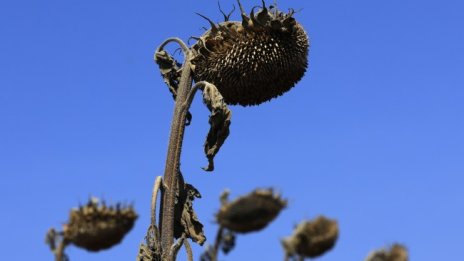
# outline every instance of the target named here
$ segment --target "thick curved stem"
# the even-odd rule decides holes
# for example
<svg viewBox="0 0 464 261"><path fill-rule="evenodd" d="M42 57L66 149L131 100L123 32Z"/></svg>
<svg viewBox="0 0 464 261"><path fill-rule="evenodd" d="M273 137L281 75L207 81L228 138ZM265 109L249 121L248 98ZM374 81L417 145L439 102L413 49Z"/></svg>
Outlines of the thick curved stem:
<svg viewBox="0 0 464 261"><path fill-rule="evenodd" d="M185 240L184 241L184 245L186 250L188 261L193 261L193 254L192 249L189 242L188 243L188 239L187 239Z"/></svg>
<svg viewBox="0 0 464 261"><path fill-rule="evenodd" d="M218 259L219 248L222 242L223 235L224 229L222 226L220 226L217 233L213 250L213 261L217 261Z"/></svg>
<svg viewBox="0 0 464 261"><path fill-rule="evenodd" d="M156 221L156 211L157 199L158 193L162 184L162 177L160 176L159 175L156 179L152 193L151 208L151 226L155 227L157 226Z"/></svg>
<svg viewBox="0 0 464 261"><path fill-rule="evenodd" d="M157 52L161 52L168 43L174 42L178 44L181 48L184 54L185 60L187 60L187 57L189 53L189 49L187 45L180 39L175 37L171 38L169 38L162 43L158 48L156 51Z"/></svg>
<svg viewBox="0 0 464 261"><path fill-rule="evenodd" d="M187 97L183 105L184 109L187 110L189 109L194 97L196 93L199 89L203 90L204 89L206 85L211 84L205 81L201 81L199 82L198 82L193 86L189 92Z"/></svg>
<svg viewBox="0 0 464 261"><path fill-rule="evenodd" d="M173 117L166 161L166 165L163 179L165 188L162 193L162 203L160 223L161 244L163 251L163 260L169 261L173 261L170 249L174 242L174 212L176 192L176 186L179 172L180 160L183 139L186 123L186 117L188 110L184 108L184 104L190 91L192 83L191 67L190 62L191 56L190 52L184 43L177 38L170 38L163 43L157 50L161 50L168 43L173 41L178 43L184 51L185 59L182 69L181 77L177 93Z"/></svg>
<svg viewBox="0 0 464 261"><path fill-rule="evenodd" d="M171 251L170 255L172 256L173 260L176 260L177 255L180 249L184 243L185 239L186 241L186 237L185 233L184 233L181 238L178 239L171 247Z"/></svg>
<svg viewBox="0 0 464 261"><path fill-rule="evenodd" d="M67 260L65 255L64 251L67 245L67 243L63 238L59 244L57 248L56 248L54 252L55 254L55 261L65 261Z"/></svg>

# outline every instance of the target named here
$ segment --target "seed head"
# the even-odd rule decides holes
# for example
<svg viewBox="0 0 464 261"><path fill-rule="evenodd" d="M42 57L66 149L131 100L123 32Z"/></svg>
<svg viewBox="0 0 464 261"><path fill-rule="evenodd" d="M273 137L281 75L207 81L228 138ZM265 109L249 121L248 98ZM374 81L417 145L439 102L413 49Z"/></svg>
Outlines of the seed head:
<svg viewBox="0 0 464 261"><path fill-rule="evenodd" d="M339 231L337 222L319 215L315 220L309 221L304 221L295 228L293 235L287 238L282 241L283 246L288 255L292 256L295 255L312 258L320 256L326 252L333 248L338 238Z"/></svg>
<svg viewBox="0 0 464 261"><path fill-rule="evenodd" d="M86 205L77 209L72 209L70 212L69 222L63 226L64 239L79 247L83 248L89 251L98 251L110 248L120 242L123 238L132 228L137 217L137 215L132 207L121 207L119 204L115 206L108 206L104 203L99 203L97 199L92 197Z"/></svg>
<svg viewBox="0 0 464 261"><path fill-rule="evenodd" d="M227 21L216 25L210 21L212 28L205 33L192 48L193 54L192 64L194 81L207 81L217 86L227 104L239 104L244 106L257 105L281 95L291 89L303 76L308 65L307 55L308 57L309 41L307 35L303 28L293 17L294 11L287 13L280 12L276 7L272 6L268 9L263 1L263 7L255 14L254 7L248 17L239 3L242 13L242 21Z"/></svg>
<svg viewBox="0 0 464 261"><path fill-rule="evenodd" d="M402 245L398 244L394 244L388 249L383 249L376 251L372 252L366 259L366 261L408 261L408 253L407 248Z"/></svg>
<svg viewBox="0 0 464 261"><path fill-rule="evenodd" d="M247 195L239 198L229 203L224 203L216 216L217 222L224 227L234 232L245 233L261 230L274 220L280 212L286 205L286 201L282 199L279 195L274 194L271 189L258 189Z"/></svg>

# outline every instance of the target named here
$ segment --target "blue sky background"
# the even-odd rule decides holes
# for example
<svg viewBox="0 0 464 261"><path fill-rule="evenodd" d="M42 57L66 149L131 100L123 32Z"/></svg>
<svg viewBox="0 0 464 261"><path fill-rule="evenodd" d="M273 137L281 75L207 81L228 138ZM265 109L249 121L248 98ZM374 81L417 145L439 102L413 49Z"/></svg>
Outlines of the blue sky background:
<svg viewBox="0 0 464 261"><path fill-rule="evenodd" d="M320 259L326 261L363 260L370 250L395 242L405 243L410 249L411 261L463 260L464 214L464 48L464 5L463 1L395 0L388 1L354 0L295 1L280 1L280 8L304 9L295 16L308 31L311 39L310 69L296 88L278 99L258 107L245 108L233 106L231 134L216 158L216 171L211 174L200 169L206 162L202 147L208 128L208 112L197 96L192 106L193 122L186 132L182 168L185 178L202 192L203 198L195 202L195 207L210 239L214 238L216 227L212 214L219 208L218 196L225 187L232 189L232 198L258 187L274 187L289 200L289 206L268 229L263 232L239 237L235 251L221 260L283 260L279 239L290 234L294 225L302 220L322 214L339 220L341 234L335 249ZM2 260L54 260L43 240L48 228L61 226L67 219L68 210L93 194L111 201L134 202L140 217L133 230L118 247L94 255L73 247L67 250L71 260L134 260L149 222L149 201L154 177L163 173L173 102L152 60L154 49L169 36L189 37L201 35L206 22L193 13L197 11L219 22L222 18L215 1L34 1L2 1L0 12L0 185L0 240ZM223 8L228 10L235 1L221 0ZM261 1L243 1L247 10ZM202 249L194 248L198 256Z"/></svg>

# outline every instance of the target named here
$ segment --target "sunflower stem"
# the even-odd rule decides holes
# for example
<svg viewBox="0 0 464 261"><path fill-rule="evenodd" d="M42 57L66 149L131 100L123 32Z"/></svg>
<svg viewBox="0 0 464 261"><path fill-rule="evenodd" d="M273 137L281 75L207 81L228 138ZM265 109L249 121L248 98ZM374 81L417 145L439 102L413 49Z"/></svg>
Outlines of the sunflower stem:
<svg viewBox="0 0 464 261"><path fill-rule="evenodd" d="M59 244L57 248L56 248L54 252L55 254L55 261L65 261L67 260L64 251L67 245L67 244L66 240L62 239Z"/></svg>
<svg viewBox="0 0 464 261"><path fill-rule="evenodd" d="M220 226L217 233L213 250L213 254L212 256L213 260L211 261L217 261L218 259L219 248L222 243L224 227Z"/></svg>
<svg viewBox="0 0 464 261"><path fill-rule="evenodd" d="M158 49L160 52L168 42L175 42L179 44L184 52L184 56L185 60L182 69L181 79L178 87L171 127L165 170L163 179L165 187L162 191L159 227L160 227L161 245L163 251L162 260L173 261L173 256L170 250L174 242L174 212L177 183L179 173L180 159L183 139L186 123L186 117L188 110L184 104L190 91L192 84L191 66L190 63L191 55L185 44L180 40L176 38L171 38L164 42ZM151 215L157 215L152 212Z"/></svg>

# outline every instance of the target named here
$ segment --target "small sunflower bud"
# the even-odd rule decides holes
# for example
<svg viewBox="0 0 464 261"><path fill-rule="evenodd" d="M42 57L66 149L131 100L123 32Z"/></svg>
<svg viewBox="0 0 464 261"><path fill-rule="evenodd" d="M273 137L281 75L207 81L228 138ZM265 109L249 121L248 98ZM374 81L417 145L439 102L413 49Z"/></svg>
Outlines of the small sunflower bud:
<svg viewBox="0 0 464 261"><path fill-rule="evenodd" d="M92 198L85 206L70 210L70 215L68 223L63 226L64 239L73 244L89 251L98 251L110 248L120 242L123 238L132 228L137 217L136 213L132 207L122 207L118 204L115 206L108 206L104 203L99 203L98 199Z"/></svg>
<svg viewBox="0 0 464 261"><path fill-rule="evenodd" d="M274 194L270 188L265 190L256 190L245 196L240 197L232 202L223 204L216 216L217 222L222 226L234 232L243 233L258 231L266 227L270 222L274 220L283 208L286 207L286 200L284 200L278 195Z"/></svg>
<svg viewBox="0 0 464 261"><path fill-rule="evenodd" d="M291 256L298 255L298 256L314 258L322 255L326 252L333 248L337 240L339 232L337 221L320 216L311 221L304 221L295 228L293 235L283 240L282 243L287 255Z"/></svg>

